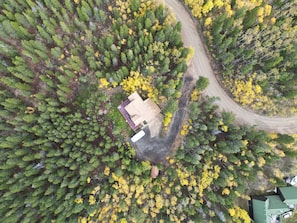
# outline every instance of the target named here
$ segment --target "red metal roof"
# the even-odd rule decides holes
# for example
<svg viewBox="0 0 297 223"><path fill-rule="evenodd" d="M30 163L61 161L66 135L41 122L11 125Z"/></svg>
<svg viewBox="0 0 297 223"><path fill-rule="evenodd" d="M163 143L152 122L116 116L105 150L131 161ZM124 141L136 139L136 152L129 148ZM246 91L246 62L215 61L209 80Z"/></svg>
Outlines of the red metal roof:
<svg viewBox="0 0 297 223"><path fill-rule="evenodd" d="M141 127L140 125L136 126L132 120L130 116L126 110L125 111L125 107L131 102L128 100L124 101L119 107L118 105L118 109L125 119L126 121L133 130L134 131L135 131Z"/></svg>

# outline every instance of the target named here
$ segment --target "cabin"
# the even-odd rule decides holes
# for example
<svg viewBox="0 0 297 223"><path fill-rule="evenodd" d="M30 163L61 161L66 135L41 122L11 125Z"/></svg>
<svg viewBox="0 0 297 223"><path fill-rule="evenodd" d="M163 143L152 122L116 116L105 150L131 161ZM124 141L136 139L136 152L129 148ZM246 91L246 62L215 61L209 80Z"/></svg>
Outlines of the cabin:
<svg viewBox="0 0 297 223"><path fill-rule="evenodd" d="M276 193L270 195L252 196L251 205L252 209L251 212L251 216L255 223L281 223L284 218L289 217L292 213L297 207L297 187L280 187L276 189Z"/></svg>
<svg viewBox="0 0 297 223"><path fill-rule="evenodd" d="M148 98L144 100L141 97L136 91L129 96L127 100L122 103L118 108L118 109L126 120L130 127L135 131L142 127L154 119L159 115L161 111L157 104L152 100L153 99Z"/></svg>

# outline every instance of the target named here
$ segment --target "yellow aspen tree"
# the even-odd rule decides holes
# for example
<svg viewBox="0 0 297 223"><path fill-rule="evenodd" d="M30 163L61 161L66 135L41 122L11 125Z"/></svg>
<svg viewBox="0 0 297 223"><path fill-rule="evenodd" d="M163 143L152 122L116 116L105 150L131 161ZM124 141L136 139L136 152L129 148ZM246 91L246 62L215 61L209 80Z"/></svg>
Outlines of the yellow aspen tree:
<svg viewBox="0 0 297 223"><path fill-rule="evenodd" d="M214 2L214 6L218 8L222 8L220 7L224 6L224 2L221 0L215 0Z"/></svg>
<svg viewBox="0 0 297 223"><path fill-rule="evenodd" d="M230 193L230 192L229 188L224 188L221 194L224 195L229 195Z"/></svg>
<svg viewBox="0 0 297 223"><path fill-rule="evenodd" d="M168 112L166 112L164 116L163 124L165 132L167 130L170 123L171 123L172 117L173 116L172 113Z"/></svg>
<svg viewBox="0 0 297 223"><path fill-rule="evenodd" d="M195 49L192 47L187 48L189 49L189 51L185 60L186 60L186 64L187 62L188 64L193 57L195 53Z"/></svg>
<svg viewBox="0 0 297 223"><path fill-rule="evenodd" d="M270 15L272 10L272 6L268 4L266 4L264 8L265 13L264 16L266 17Z"/></svg>
<svg viewBox="0 0 297 223"><path fill-rule="evenodd" d="M143 94L142 96L146 97L150 97L152 99L156 101L158 96L158 90L155 88L154 87L152 83L152 78L151 76L147 77L145 77L138 71L131 71L130 74L130 76L123 80L120 85L122 86L125 91L129 94L133 93L133 92L137 91L141 94Z"/></svg>
<svg viewBox="0 0 297 223"><path fill-rule="evenodd" d="M264 8L262 7L258 10L257 14L258 18L258 22L261 23L263 23L264 17Z"/></svg>
<svg viewBox="0 0 297 223"><path fill-rule="evenodd" d="M212 23L212 18L211 17L207 17L205 20L204 24L206 28L207 27L210 26Z"/></svg>
<svg viewBox="0 0 297 223"><path fill-rule="evenodd" d="M189 126L187 125L183 125L182 129L180 133L183 137L184 136L188 134L189 130Z"/></svg>
<svg viewBox="0 0 297 223"><path fill-rule="evenodd" d="M97 86L101 89L103 89L108 88L109 84L109 83L106 78L100 78L99 81L99 86Z"/></svg>
<svg viewBox="0 0 297 223"><path fill-rule="evenodd" d="M203 6L202 8L202 12L204 15L208 15L206 14L208 13L213 9L214 5L212 0L208 0Z"/></svg>
<svg viewBox="0 0 297 223"><path fill-rule="evenodd" d="M231 222L240 223L250 223L251 221L251 220L248 213L247 212L247 211L237 206L236 206L233 208L229 209L229 213L232 218L233 221Z"/></svg>
<svg viewBox="0 0 297 223"><path fill-rule="evenodd" d="M245 6L245 2L242 0L237 0L236 3L236 8L240 9L244 7Z"/></svg>
<svg viewBox="0 0 297 223"><path fill-rule="evenodd" d="M198 192L200 197L203 197L203 192L206 188L210 186L213 181L214 180L218 178L220 173L220 167L217 165L213 166L209 166L211 165L211 163L207 163L204 167L203 170L202 175L199 181L198 186Z"/></svg>
<svg viewBox="0 0 297 223"><path fill-rule="evenodd" d="M270 20L270 21L272 25L275 24L276 20L275 16L274 18L273 16Z"/></svg>
<svg viewBox="0 0 297 223"><path fill-rule="evenodd" d="M202 18L202 7L199 5L194 5L192 8L192 12L193 16L198 18Z"/></svg>
<svg viewBox="0 0 297 223"><path fill-rule="evenodd" d="M225 10L228 17L231 17L233 15L233 11L230 4L228 4L225 6Z"/></svg>

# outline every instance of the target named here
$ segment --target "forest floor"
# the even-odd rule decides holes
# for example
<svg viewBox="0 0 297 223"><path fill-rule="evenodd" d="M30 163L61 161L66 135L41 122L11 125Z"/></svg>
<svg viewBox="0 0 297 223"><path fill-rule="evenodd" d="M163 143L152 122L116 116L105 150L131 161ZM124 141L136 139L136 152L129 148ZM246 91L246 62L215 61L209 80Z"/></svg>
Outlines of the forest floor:
<svg viewBox="0 0 297 223"><path fill-rule="evenodd" d="M236 120L238 124L245 124L256 127L258 129L276 133L289 134L297 133L297 117L291 117L287 118L281 117L269 117L256 114L243 108L234 101L227 93L220 84L211 66L211 60L202 37L197 29L197 25L189 13L181 2L177 0L165 0L165 4L172 10L176 17L176 19L182 23L182 37L185 47L193 47L195 50L195 54L192 60L191 72L189 72L192 76L194 80L197 80L200 75L207 77L210 83L206 89L205 94L211 97L218 97L221 99L216 102L220 110L231 112L236 115Z"/></svg>

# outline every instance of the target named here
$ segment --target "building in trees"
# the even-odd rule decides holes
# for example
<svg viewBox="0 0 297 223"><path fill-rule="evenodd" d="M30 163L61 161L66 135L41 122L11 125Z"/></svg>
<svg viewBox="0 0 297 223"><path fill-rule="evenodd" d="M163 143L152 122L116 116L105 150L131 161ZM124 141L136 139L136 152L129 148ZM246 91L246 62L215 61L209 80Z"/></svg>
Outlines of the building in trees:
<svg viewBox="0 0 297 223"><path fill-rule="evenodd" d="M293 210L297 208L297 187L279 187L276 194L268 195L254 196L251 201L252 207L251 211L252 217L255 223L262 223L281 222L282 219L287 217L291 215Z"/></svg>
<svg viewBox="0 0 297 223"><path fill-rule="evenodd" d="M288 205L295 205L296 209L297 207L297 187L280 187L276 189L283 202Z"/></svg>
<svg viewBox="0 0 297 223"><path fill-rule="evenodd" d="M153 99L148 98L144 100L141 97L137 92L133 92L128 98L128 100L124 101L118 108L128 123L131 128L135 131L140 128L146 123L148 123L155 119L160 113L161 111L157 104L152 100Z"/></svg>

